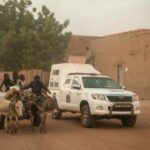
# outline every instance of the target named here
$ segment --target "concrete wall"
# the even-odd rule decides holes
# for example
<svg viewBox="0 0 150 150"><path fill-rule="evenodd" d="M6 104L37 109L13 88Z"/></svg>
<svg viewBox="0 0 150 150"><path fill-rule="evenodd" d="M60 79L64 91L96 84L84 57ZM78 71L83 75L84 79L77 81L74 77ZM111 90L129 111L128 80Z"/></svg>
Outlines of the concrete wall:
<svg viewBox="0 0 150 150"><path fill-rule="evenodd" d="M122 33L108 36L102 37L97 40L92 41L90 46L90 50L92 50L94 54L94 66L104 74L111 76L116 80L117 80L117 66L119 65L123 65L123 81L127 88L137 93L140 97L145 98L150 97L150 30L137 30L135 31Z"/></svg>

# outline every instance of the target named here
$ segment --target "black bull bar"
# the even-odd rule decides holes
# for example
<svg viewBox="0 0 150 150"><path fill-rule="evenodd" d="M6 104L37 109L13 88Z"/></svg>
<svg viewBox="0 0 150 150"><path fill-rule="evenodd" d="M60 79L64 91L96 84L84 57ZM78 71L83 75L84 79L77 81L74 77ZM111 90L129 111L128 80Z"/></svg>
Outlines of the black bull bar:
<svg viewBox="0 0 150 150"><path fill-rule="evenodd" d="M134 115L134 109L133 104L129 103L122 103L124 104L120 103L117 103L113 104L114 105L108 107L109 111L109 116L113 116L112 115L113 110L115 112L119 111L120 112L131 112L131 115Z"/></svg>

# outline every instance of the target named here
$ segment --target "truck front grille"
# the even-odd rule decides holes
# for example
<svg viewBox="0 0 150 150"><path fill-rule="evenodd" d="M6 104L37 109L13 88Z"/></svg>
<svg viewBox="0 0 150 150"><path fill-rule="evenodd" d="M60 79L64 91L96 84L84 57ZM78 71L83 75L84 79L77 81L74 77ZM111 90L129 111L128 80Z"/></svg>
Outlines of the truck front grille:
<svg viewBox="0 0 150 150"><path fill-rule="evenodd" d="M132 97L130 96L107 96L108 100L112 102L132 102Z"/></svg>
<svg viewBox="0 0 150 150"><path fill-rule="evenodd" d="M132 111L132 107L125 107L115 108L115 107L111 110L114 111Z"/></svg>

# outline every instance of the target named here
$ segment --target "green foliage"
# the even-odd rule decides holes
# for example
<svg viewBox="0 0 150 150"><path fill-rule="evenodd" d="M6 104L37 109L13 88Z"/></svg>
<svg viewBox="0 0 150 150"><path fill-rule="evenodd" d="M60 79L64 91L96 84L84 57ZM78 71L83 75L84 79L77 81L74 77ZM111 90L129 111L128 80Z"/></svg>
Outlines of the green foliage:
<svg viewBox="0 0 150 150"><path fill-rule="evenodd" d="M50 68L50 65L54 63L61 62L63 59L64 51L66 48L71 36L71 32L63 32L69 24L68 20L64 21L62 24L58 21L56 19L53 12L50 11L46 6L42 6L41 11L37 12L37 10L34 6L32 9L32 4L30 0L9 0L3 4L0 4L0 68L6 70L12 70L16 71L22 69L28 69L32 68L41 69L46 69Z"/></svg>

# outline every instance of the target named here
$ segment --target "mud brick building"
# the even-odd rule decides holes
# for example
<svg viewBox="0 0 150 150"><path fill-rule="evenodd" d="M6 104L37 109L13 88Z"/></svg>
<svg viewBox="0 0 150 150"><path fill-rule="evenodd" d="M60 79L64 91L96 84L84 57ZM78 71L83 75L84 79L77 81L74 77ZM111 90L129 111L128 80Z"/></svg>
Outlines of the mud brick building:
<svg viewBox="0 0 150 150"><path fill-rule="evenodd" d="M74 55L85 56L87 59L87 63L91 63L102 73L110 76L116 80L122 85L124 85L129 89L137 93L142 99L150 98L150 30L146 29L142 29L138 30L132 31L100 37L77 36L73 36L66 51L68 55Z"/></svg>

